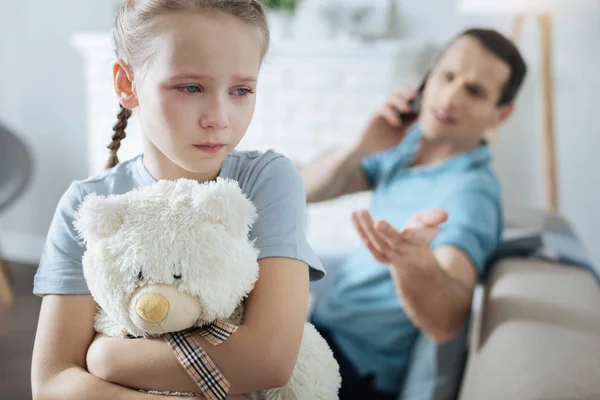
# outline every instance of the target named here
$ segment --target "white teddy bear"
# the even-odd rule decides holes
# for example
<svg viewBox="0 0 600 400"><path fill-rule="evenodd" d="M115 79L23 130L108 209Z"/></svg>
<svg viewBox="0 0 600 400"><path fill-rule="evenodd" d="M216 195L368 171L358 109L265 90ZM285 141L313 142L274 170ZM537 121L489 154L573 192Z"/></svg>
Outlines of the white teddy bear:
<svg viewBox="0 0 600 400"><path fill-rule="evenodd" d="M216 181L201 184L192 180L162 181L121 195L101 196L92 193L86 197L75 218L75 226L86 245L83 261L83 271L90 291L99 307L95 322L96 331L115 337L150 337L206 325L221 320L237 325L242 324L244 300L258 279L258 251L247 235L257 215L254 205L244 195L235 181L220 178ZM311 324L306 322L298 358L290 380L284 387L251 394L253 399L284 400L337 400L340 383L339 368L328 345Z"/></svg>

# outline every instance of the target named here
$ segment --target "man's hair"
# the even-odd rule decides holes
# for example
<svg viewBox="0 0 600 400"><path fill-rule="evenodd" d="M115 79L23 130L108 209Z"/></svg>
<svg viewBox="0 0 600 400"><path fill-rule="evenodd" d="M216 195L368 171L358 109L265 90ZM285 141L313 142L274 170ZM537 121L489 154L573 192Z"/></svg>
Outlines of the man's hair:
<svg viewBox="0 0 600 400"><path fill-rule="evenodd" d="M510 66L511 72L510 76L503 89L497 105L504 105L514 101L522 85L527 73L527 65L520 52L514 44L504 36L495 30L480 28L471 28L457 35L440 55L440 58L448 48L457 40L463 37L468 36L476 39L485 48ZM420 89L422 90L428 77L427 75Z"/></svg>
<svg viewBox="0 0 600 400"><path fill-rule="evenodd" d="M478 28L473 28L465 31L456 38L467 36L473 37L478 40L482 46L509 65L511 70L510 76L502 91L498 105L502 105L510 103L514 101L522 85L527 73L527 65L520 52L514 44L507 38L495 30Z"/></svg>

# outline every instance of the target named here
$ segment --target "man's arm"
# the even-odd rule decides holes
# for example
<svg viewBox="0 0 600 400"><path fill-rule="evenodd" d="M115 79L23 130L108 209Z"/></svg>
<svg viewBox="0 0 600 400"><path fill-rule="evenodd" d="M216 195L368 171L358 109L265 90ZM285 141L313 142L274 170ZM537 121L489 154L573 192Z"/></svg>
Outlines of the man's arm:
<svg viewBox="0 0 600 400"><path fill-rule="evenodd" d="M402 301L405 311L416 326L438 343L443 343L453 338L465 324L470 312L472 298L476 282L476 275L474 266L465 254L457 248L452 246L444 246L433 250L434 259L430 260L429 271L423 262L423 268L415 268L405 265L391 268L391 273L394 280L398 295Z"/></svg>
<svg viewBox="0 0 600 400"><path fill-rule="evenodd" d="M398 231L384 221L374 222L366 210L354 214L353 220L363 241L378 261L390 265L390 271L398 295L402 302L403 308L414 324L438 343L450 340L464 325L469 315L472 297L477 277L476 270L469 258L460 250L453 246L442 246L432 251L430 245L437 232L437 227L447 219L446 213L439 210L432 210L413 216L403 231Z"/></svg>
<svg viewBox="0 0 600 400"><path fill-rule="evenodd" d="M67 400L94 399L105 400L167 400L170 396L159 396L146 394L104 381L86 372L85 355L94 335L93 322L96 305L91 296L87 295L48 295L43 298L33 352L31 374L32 394L34 400L50 400L54 399Z"/></svg>
<svg viewBox="0 0 600 400"><path fill-rule="evenodd" d="M362 151L356 145L352 144L326 152L307 165L298 167L306 188L307 194L307 202L314 203L328 200L345 195L368 190L370 189L369 185L360 165L361 161L367 154Z"/></svg>
<svg viewBox="0 0 600 400"><path fill-rule="evenodd" d="M247 298L244 324L224 343L214 346L200 338L204 349L230 384L229 394L242 394L282 386L289 380L298 355L307 309L309 284L308 267L305 263L293 259L275 257L260 259L260 276L253 290ZM198 392L198 387L178 362L166 343L161 339L139 339L135 340L103 337L94 342L88 360L90 372L106 380L126 386L144 389Z"/></svg>
<svg viewBox="0 0 600 400"><path fill-rule="evenodd" d="M410 124L405 124L400 120L399 112L410 112L409 102L417 96L417 92L411 89L401 88L393 93L377 112L372 115L358 139L347 145L325 153L310 163L299 168L307 193L307 199L308 203L325 201L341 196L371 189L368 181L361 167L361 161L370 154L393 147L402 141Z"/></svg>

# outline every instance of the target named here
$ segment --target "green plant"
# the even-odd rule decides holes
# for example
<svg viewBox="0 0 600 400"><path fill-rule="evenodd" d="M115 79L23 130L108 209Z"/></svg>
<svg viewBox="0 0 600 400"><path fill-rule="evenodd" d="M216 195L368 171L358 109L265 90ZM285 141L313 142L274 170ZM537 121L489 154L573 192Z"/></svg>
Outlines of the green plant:
<svg viewBox="0 0 600 400"><path fill-rule="evenodd" d="M275 10L281 10L285 11L292 12L295 10L297 4L297 0L262 0L265 7Z"/></svg>

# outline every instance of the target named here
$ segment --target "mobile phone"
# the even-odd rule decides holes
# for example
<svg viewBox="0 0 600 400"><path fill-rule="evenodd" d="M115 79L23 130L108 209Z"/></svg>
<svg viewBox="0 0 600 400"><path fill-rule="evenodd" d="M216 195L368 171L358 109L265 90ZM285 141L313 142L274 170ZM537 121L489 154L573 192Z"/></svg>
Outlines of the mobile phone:
<svg viewBox="0 0 600 400"><path fill-rule="evenodd" d="M410 112L399 112L399 116L401 120L404 124L409 124L413 122L417 119L420 113L421 107L421 102L422 96L427 80L429 74L427 74L421 83L417 91L417 96L409 102L410 108L411 108Z"/></svg>

